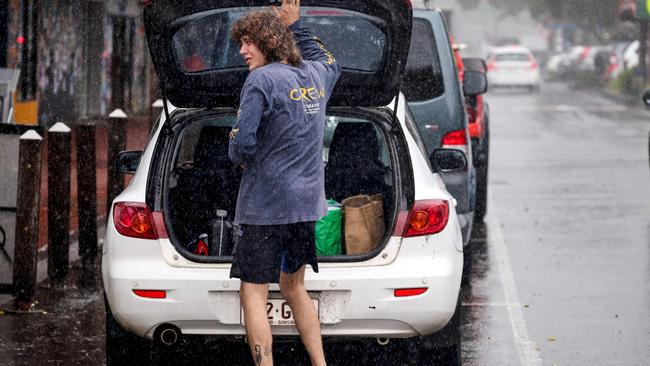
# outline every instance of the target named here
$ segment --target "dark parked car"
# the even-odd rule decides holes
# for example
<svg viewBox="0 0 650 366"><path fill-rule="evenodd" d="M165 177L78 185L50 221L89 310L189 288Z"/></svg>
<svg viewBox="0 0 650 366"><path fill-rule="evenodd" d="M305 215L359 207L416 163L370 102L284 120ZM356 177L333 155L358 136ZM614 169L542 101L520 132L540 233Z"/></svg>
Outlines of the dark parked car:
<svg viewBox="0 0 650 366"><path fill-rule="evenodd" d="M485 78L484 74L474 71L467 71L464 76L465 96L463 93L451 44L442 12L438 10L419 10L415 9L410 51L406 67L406 73L402 89L406 96L417 126L423 138L428 155L440 147L459 149L464 152L469 163L466 170L441 174L449 191L457 201L456 210L458 214L465 247L468 245L474 217L476 184L476 172L473 163L471 143L469 134L467 112L464 99L466 95L477 95L485 91L486 82L476 88L473 82ZM467 89L473 86L475 90Z"/></svg>
<svg viewBox="0 0 650 366"><path fill-rule="evenodd" d="M468 112L469 130L471 139L474 164L477 173L476 204L474 216L474 222L481 222L487 212L487 196L489 161L489 106L483 94L467 95L466 100ZM462 58L463 72L466 70L472 70L486 74L487 68L485 61L480 58Z"/></svg>

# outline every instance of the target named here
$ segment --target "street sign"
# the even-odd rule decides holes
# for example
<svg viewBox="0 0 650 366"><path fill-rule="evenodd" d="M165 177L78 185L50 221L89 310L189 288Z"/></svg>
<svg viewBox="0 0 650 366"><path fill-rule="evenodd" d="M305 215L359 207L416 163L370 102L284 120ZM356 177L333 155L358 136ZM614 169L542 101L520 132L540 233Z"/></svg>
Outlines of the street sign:
<svg viewBox="0 0 650 366"><path fill-rule="evenodd" d="M637 17L640 20L650 21L650 0L637 0L637 5L636 9Z"/></svg>

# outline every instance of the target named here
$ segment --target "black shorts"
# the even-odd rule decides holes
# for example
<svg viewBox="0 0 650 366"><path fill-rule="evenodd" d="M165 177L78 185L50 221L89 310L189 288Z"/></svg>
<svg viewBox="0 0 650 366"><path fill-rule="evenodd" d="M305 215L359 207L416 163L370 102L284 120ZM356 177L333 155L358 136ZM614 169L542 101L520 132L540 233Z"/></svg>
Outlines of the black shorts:
<svg viewBox="0 0 650 366"><path fill-rule="evenodd" d="M230 274L230 278L238 278L245 282L258 284L279 283L280 271L290 274L299 270L303 265L310 264L314 272L318 272L318 267L315 242L315 221L281 225L241 225L242 234L233 250L233 261Z"/></svg>

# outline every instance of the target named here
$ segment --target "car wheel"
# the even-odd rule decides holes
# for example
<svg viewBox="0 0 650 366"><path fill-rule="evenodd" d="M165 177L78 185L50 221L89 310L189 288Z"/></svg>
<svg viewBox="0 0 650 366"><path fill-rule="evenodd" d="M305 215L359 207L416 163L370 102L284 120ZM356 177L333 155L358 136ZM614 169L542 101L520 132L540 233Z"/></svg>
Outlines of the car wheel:
<svg viewBox="0 0 650 366"><path fill-rule="evenodd" d="M109 366L134 366L149 365L150 349L148 342L144 339L133 334L124 329L117 321L114 317L112 313L105 296L106 322L106 365Z"/></svg>
<svg viewBox="0 0 650 366"><path fill-rule="evenodd" d="M443 365L450 366L462 366L461 349L461 330L460 330L462 310L460 298L459 298L456 306L455 313L445 327L432 335L421 337L420 354L420 365L433 366Z"/></svg>

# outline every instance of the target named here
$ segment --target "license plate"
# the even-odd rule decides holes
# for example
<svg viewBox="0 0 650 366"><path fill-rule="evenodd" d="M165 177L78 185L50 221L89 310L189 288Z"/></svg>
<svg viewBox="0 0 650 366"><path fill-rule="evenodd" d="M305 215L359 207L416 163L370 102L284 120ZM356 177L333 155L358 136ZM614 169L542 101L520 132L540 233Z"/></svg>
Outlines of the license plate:
<svg viewBox="0 0 650 366"><path fill-rule="evenodd" d="M270 325L274 326L295 325L295 322L293 317L293 313L287 301L283 299L268 299L266 307L268 320ZM318 314L319 312L318 299L311 299ZM245 325L244 313L242 307L241 312L241 324Z"/></svg>

